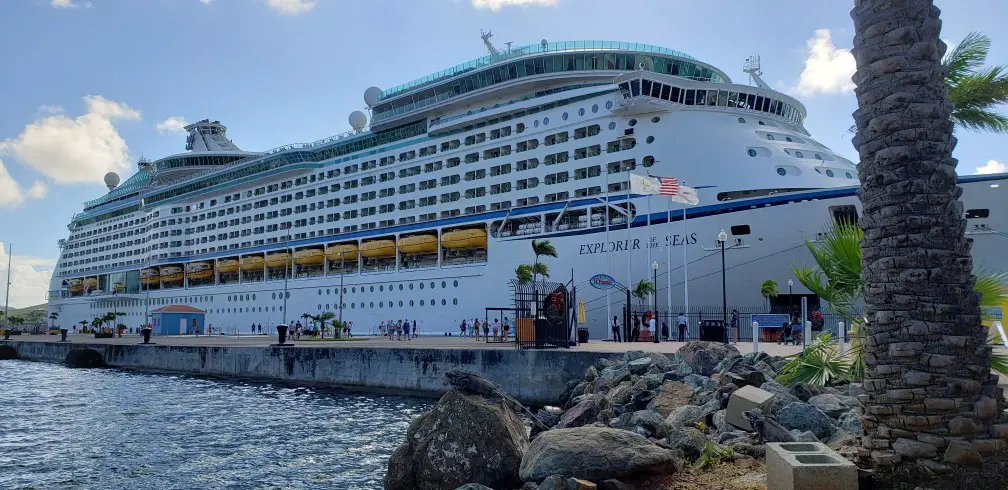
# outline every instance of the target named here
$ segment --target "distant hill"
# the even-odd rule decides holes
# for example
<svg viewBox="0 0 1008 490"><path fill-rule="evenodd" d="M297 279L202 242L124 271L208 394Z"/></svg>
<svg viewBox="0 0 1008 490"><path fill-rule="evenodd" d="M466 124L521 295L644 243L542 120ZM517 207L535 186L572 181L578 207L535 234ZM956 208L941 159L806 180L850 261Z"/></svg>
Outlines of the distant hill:
<svg viewBox="0 0 1008 490"><path fill-rule="evenodd" d="M26 320L26 325L39 324L48 323L48 305L46 304L37 305L18 309L10 307L9 314L12 317L20 316ZM3 305L0 305L0 316L2 316L3 311Z"/></svg>

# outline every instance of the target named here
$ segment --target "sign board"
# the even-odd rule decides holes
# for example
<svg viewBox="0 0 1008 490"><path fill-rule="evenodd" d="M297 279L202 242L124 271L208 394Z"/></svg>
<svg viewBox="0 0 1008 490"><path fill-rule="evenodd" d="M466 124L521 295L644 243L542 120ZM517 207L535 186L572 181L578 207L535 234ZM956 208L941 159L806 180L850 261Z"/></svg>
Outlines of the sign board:
<svg viewBox="0 0 1008 490"><path fill-rule="evenodd" d="M599 289L610 289L615 286L616 282L612 277L606 274L596 274L590 278L589 282L592 287Z"/></svg>
<svg viewBox="0 0 1008 490"><path fill-rule="evenodd" d="M757 322L760 328L780 328L782 324L790 321L790 316L787 314L751 314L751 322Z"/></svg>

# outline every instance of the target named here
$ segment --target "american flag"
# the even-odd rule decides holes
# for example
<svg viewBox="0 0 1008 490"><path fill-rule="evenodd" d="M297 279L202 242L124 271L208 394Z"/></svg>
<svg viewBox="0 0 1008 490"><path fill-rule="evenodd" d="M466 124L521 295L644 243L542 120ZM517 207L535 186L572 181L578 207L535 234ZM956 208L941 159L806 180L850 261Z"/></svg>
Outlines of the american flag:
<svg viewBox="0 0 1008 490"><path fill-rule="evenodd" d="M672 177L659 177L660 183L659 194L669 196L675 196L679 194L679 182L676 178Z"/></svg>

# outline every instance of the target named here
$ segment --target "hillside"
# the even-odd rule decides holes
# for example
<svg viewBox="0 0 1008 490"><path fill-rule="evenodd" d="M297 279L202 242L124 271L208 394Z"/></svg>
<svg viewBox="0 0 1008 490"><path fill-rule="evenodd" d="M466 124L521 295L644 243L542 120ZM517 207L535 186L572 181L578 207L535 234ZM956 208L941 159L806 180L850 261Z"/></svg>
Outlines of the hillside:
<svg viewBox="0 0 1008 490"><path fill-rule="evenodd" d="M48 323L47 317L48 305L46 304L41 304L24 308L10 308L9 313L11 317L23 317L26 321L26 325ZM3 311L3 305L0 305L0 316L2 316Z"/></svg>

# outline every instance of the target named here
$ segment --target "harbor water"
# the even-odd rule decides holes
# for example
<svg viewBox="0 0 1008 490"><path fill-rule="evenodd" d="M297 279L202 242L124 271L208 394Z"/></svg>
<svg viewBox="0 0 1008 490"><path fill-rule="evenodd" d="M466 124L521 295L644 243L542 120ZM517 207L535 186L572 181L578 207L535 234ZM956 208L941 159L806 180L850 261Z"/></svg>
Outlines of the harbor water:
<svg viewBox="0 0 1008 490"><path fill-rule="evenodd" d="M411 397L323 391L303 387L235 382L171 375L148 374L110 369L74 370L56 364L0 360L0 488L47 489L67 488L96 489L210 489L287 488L379 489L389 458L404 436L411 421L432 405L433 400Z"/></svg>

